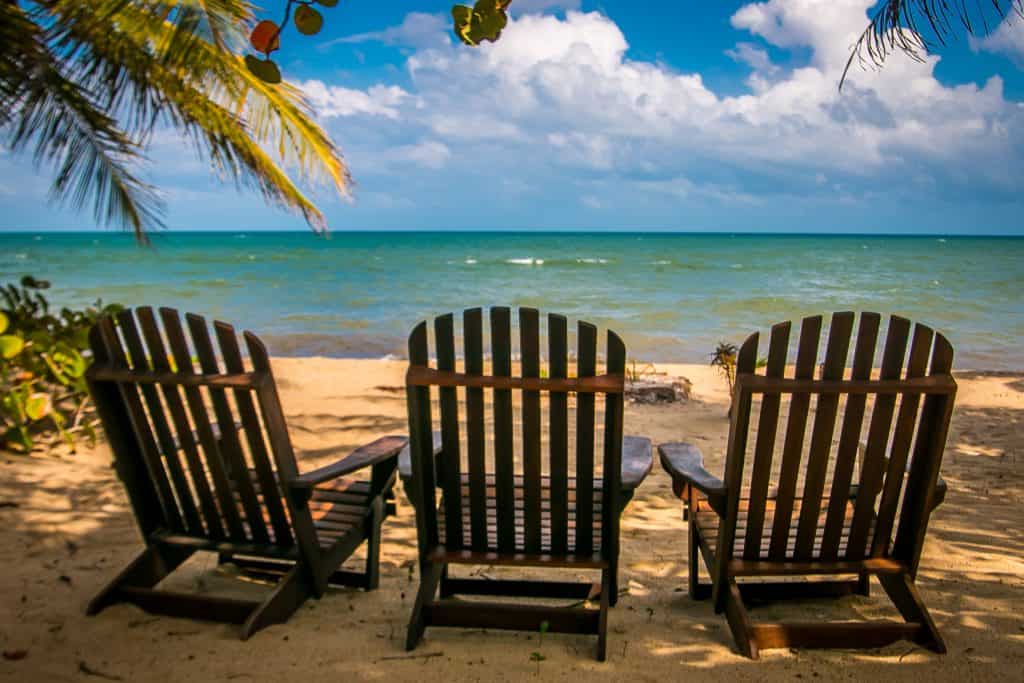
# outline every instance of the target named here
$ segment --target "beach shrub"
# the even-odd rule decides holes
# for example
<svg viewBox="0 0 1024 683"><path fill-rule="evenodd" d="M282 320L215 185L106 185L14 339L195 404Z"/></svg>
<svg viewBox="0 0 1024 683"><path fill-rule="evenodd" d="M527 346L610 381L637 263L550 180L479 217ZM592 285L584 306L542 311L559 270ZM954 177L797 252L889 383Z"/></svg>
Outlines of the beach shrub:
<svg viewBox="0 0 1024 683"><path fill-rule="evenodd" d="M43 292L51 287L49 282L25 276L18 285L9 284L0 289L0 421L0 446L25 453L36 447L64 442L73 452L77 435L95 440L95 421L88 411L89 399L85 379L88 354L88 331L101 316L120 311L121 307L100 302L79 311L65 307L55 314Z"/></svg>
<svg viewBox="0 0 1024 683"><path fill-rule="evenodd" d="M737 356L738 348L733 344L722 341L720 341L711 355L710 365L716 368L728 385L730 399L734 398L735 387Z"/></svg>

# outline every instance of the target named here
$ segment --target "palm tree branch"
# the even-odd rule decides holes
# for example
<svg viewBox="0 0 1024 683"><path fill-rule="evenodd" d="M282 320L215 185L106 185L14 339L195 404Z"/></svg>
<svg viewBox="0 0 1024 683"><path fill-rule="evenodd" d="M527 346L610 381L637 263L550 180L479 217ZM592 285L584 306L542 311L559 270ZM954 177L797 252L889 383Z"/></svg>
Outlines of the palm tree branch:
<svg viewBox="0 0 1024 683"><path fill-rule="evenodd" d="M57 172L51 187L51 196L81 209L92 195L96 221L119 224L133 231L138 239L145 241L145 230L159 225L160 201L153 188L142 181L129 170L129 165L138 159L139 149L118 126L116 121L95 105L90 96L61 72L60 63L41 40L31 40L22 46L31 48L23 54L24 64L33 69L33 77L11 105L18 120L9 129L9 145L15 152L31 146L36 165L50 164L56 167Z"/></svg>
<svg viewBox="0 0 1024 683"><path fill-rule="evenodd" d="M918 61L923 61L925 53L944 45L959 34L961 27L968 35L985 36L995 26L1011 14L1024 18L1024 0L901 0L885 0L875 10L868 25L858 39L851 52L840 81L841 88L855 60L863 67L871 66L880 67L889 55L895 52L901 52Z"/></svg>

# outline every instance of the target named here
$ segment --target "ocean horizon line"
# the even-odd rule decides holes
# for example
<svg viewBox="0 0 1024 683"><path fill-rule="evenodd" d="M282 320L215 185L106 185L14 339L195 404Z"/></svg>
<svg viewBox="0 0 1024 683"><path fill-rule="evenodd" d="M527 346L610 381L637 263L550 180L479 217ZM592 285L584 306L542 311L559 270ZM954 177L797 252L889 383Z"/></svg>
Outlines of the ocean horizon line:
<svg viewBox="0 0 1024 683"><path fill-rule="evenodd" d="M439 235L462 234L485 235L553 235L570 234L604 236L627 236L640 235L663 236L727 236L750 237L805 237L818 238L841 237L876 238L943 238L966 239L1024 239L1024 230L1020 233L916 232L791 231L724 230L626 229L580 229L574 228L554 229L542 228L496 229L437 228L427 229L406 228L380 229L346 228L329 230L326 234L300 228L266 228L228 229L212 228L167 228L148 232L149 238L170 235L204 235L273 234L306 235L330 240L333 235L348 234L373 235ZM68 228L9 229L0 227L0 236L65 235L135 237L130 231Z"/></svg>

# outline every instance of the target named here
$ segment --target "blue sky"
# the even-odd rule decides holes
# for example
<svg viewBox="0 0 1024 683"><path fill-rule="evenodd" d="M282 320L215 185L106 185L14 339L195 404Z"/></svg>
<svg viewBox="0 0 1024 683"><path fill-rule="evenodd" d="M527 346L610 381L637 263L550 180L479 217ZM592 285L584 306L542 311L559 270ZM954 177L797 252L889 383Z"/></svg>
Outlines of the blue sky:
<svg viewBox="0 0 1024 683"><path fill-rule="evenodd" d="M910 232L1022 234L1024 152L1024 22L1002 24L987 40L959 42L921 64L896 55L881 72L855 70L842 94L835 89L850 46L865 25L872 0L771 0L764 2L641 3L618 0L513 0L512 22L499 43L475 49L455 44L449 32L449 0L393 3L347 0L326 13L325 31L312 39L288 33L278 59L287 78L303 85L320 120L344 152L357 183L350 199L313 189L332 229L523 229ZM165 191L171 229L305 229L301 220L217 179L169 130L154 138L146 176ZM0 148L0 230L96 228L91 216L46 205L47 176ZM262 2L273 19L283 1Z"/></svg>

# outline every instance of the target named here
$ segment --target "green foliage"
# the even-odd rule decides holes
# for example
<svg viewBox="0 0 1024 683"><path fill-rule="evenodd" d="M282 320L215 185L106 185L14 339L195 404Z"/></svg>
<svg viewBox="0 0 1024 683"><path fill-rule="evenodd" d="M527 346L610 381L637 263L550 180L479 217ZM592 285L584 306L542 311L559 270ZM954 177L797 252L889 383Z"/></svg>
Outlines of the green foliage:
<svg viewBox="0 0 1024 683"><path fill-rule="evenodd" d="M99 317L122 310L118 305L105 306L100 302L83 310L62 309L55 313L43 293L51 283L25 276L18 287L12 283L0 288L3 309L0 315L0 446L27 452L35 447L40 436L51 430L73 450L75 434L81 433L94 440L93 423L84 416L89 401L85 377L88 348L88 331Z"/></svg>
<svg viewBox="0 0 1024 683"><path fill-rule="evenodd" d="M720 341L711 355L710 365L717 368L728 386L730 398L734 397L735 386L737 355L738 350L735 344Z"/></svg>
<svg viewBox="0 0 1024 683"><path fill-rule="evenodd" d="M131 230L144 242L147 231L161 225L163 203L156 189L144 181L138 171L145 161L145 146L158 126L171 126L211 167L216 175L260 192L266 200L298 212L316 229L326 228L324 216L295 181L321 181L345 195L351 181L339 151L316 121L300 90L285 83L274 83L274 69L260 65L255 75L239 51L256 19L249 0L212 0L180 2L157 0L9 0L0 2L0 145L30 157L52 172L51 196L68 202L76 209L91 205L98 222Z"/></svg>
<svg viewBox="0 0 1024 683"><path fill-rule="evenodd" d="M734 398L738 350L736 345L721 341L712 353L710 365L719 369L720 373L726 381L729 389L730 398ZM758 358L755 365L756 368L761 368L767 365L767 358Z"/></svg>
<svg viewBox="0 0 1024 683"><path fill-rule="evenodd" d="M475 46L484 41L495 42L500 36L508 21L507 9L512 0L477 0L473 7L462 5L453 5L452 12L455 35L466 45Z"/></svg>
<svg viewBox="0 0 1024 683"><path fill-rule="evenodd" d="M539 638L538 651L531 652L529 661L537 663L537 674L539 677L540 671L540 663L546 660L546 658L540 650L543 646L544 635L548 632L550 625L549 621L545 620L541 622L539 629Z"/></svg>
<svg viewBox="0 0 1024 683"><path fill-rule="evenodd" d="M326 8L333 8L338 4L338 0L287 0L281 24L276 24L271 21L261 21L251 30L249 42L256 51L264 54L264 58L260 59L252 55L245 55L245 65L252 74L267 84L274 85L281 83L282 79L279 67L270 57L271 53L280 49L280 35L291 20L297 31L306 36L316 35L323 29L324 16L311 5L318 4Z"/></svg>

